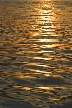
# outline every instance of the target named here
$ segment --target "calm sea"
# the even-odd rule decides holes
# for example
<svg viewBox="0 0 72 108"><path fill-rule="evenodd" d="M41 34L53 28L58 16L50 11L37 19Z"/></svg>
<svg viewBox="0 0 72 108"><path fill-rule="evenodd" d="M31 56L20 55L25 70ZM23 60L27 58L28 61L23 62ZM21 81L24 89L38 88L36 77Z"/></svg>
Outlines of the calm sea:
<svg viewBox="0 0 72 108"><path fill-rule="evenodd" d="M72 0L0 0L0 108L72 108Z"/></svg>

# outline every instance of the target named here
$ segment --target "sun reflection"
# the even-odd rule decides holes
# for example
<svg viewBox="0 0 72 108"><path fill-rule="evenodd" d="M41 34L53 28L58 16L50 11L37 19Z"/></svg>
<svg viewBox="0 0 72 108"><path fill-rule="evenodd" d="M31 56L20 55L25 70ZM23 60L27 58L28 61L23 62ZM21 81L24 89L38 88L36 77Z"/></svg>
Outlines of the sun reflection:
<svg viewBox="0 0 72 108"><path fill-rule="evenodd" d="M41 86L42 87L38 87L36 88L47 90L54 90L53 87L49 87Z"/></svg>
<svg viewBox="0 0 72 108"><path fill-rule="evenodd" d="M72 70L71 63L72 55L71 57L72 49L72 24L71 17L72 19L71 8L72 10L71 4L71 0L41 0L14 0L10 1L12 0L1 0L1 13L2 17L0 17L1 22L0 51L0 85L0 93L2 100L4 103L4 106L9 107L8 104L11 105L11 104L15 105L14 101L15 102L19 101L18 102L20 106L22 100L22 107L27 104L28 105L33 105L33 107L37 107L37 104L39 108L48 108L52 106L53 108L52 104L56 103L58 104L63 102L61 101L71 101L72 95L72 84L71 80L72 74L71 76ZM3 103L2 103L0 102L2 106L3 104Z"/></svg>
<svg viewBox="0 0 72 108"><path fill-rule="evenodd" d="M56 78L62 78L64 77L58 74L54 74L50 72L51 73L47 73L43 75L48 76Z"/></svg>
<svg viewBox="0 0 72 108"><path fill-rule="evenodd" d="M45 38L41 39L43 38L37 39L33 40L35 39L31 39L32 43L33 41L38 42L44 42L48 45L41 45L42 49L43 47L50 48L63 46L58 42L60 42L59 39L55 38L57 39L54 38L54 39L47 38L50 36L51 37L52 36L56 36L54 37L59 36L61 35L57 34L56 33L55 28L56 30L57 26L55 23L57 23L53 21L57 20L55 21L59 20L57 18L57 14L55 14L54 4L52 4L51 0L43 0L41 1L42 4L42 1L45 2L39 7L40 8L36 10L37 14L36 23L36 25L34 25L36 30L37 29L39 30L36 32L32 32L32 34L30 35L35 36L39 36L39 38L41 34L41 37L45 36Z"/></svg>
<svg viewBox="0 0 72 108"><path fill-rule="evenodd" d="M22 89L28 91L32 89L30 87L22 86L14 86L12 87Z"/></svg>
<svg viewBox="0 0 72 108"><path fill-rule="evenodd" d="M53 8L53 4L51 3L47 4L49 3L43 5L41 10L40 11L41 17L40 15L40 20L42 23L41 32L42 30L42 35L48 35L48 36L52 35L53 36L54 35L54 31L55 27L52 23L53 23L54 17L55 16L52 8ZM56 34L55 35L56 37Z"/></svg>

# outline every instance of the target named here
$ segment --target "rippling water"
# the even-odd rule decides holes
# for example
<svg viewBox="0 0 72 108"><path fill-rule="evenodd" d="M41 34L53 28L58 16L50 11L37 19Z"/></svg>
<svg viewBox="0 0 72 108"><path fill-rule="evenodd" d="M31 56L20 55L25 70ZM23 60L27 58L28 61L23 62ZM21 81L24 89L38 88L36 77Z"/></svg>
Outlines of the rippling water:
<svg viewBox="0 0 72 108"><path fill-rule="evenodd" d="M0 33L0 108L72 108L72 55L72 0L0 0L0 28L1 26Z"/></svg>

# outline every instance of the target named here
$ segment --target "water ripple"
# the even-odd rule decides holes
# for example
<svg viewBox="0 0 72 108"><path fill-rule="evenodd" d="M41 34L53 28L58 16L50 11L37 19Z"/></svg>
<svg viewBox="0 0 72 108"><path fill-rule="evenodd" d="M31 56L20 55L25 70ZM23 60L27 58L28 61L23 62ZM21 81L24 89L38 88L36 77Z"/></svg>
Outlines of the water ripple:
<svg viewBox="0 0 72 108"><path fill-rule="evenodd" d="M11 0L0 0L0 31L0 101L0 108L17 108L15 107L22 108L71 108L72 106L72 6L72 1L70 0L34 0Z"/></svg>

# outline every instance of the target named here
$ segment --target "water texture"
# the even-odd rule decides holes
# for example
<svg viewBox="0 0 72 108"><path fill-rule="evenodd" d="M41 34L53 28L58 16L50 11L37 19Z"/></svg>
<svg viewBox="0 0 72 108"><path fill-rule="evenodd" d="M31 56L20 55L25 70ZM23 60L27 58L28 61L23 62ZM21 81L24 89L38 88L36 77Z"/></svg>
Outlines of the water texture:
<svg viewBox="0 0 72 108"><path fill-rule="evenodd" d="M0 0L0 108L72 108L72 0Z"/></svg>

